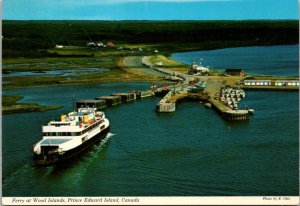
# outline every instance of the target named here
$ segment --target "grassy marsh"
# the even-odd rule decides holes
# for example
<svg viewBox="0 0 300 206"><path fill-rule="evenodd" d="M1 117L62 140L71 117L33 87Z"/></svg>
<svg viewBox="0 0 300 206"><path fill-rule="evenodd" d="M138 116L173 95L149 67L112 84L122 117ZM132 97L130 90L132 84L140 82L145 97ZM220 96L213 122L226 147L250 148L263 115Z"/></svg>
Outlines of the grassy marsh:
<svg viewBox="0 0 300 206"><path fill-rule="evenodd" d="M16 103L24 97L18 96L9 96L3 95L2 98L2 114L22 113L25 112L37 112L51 110L60 108L63 106L42 106L35 103Z"/></svg>

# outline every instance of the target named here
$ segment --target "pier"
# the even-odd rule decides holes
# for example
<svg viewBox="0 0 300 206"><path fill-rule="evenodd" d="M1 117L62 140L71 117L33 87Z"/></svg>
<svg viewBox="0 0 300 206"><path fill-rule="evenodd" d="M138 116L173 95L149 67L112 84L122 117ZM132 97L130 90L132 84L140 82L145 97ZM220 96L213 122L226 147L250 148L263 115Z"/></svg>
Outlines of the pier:
<svg viewBox="0 0 300 206"><path fill-rule="evenodd" d="M156 110L159 112L174 112L176 108L176 106L175 102L172 102L170 101L173 95L173 92L171 91L169 91L166 96L164 96L160 102L156 105Z"/></svg>
<svg viewBox="0 0 300 206"><path fill-rule="evenodd" d="M225 119L229 121L237 121L248 120L250 114L248 109L235 109L235 110L227 106L222 102L213 98L210 97L207 92L191 93L186 91L182 92L175 93L171 91L158 103L157 102L156 108L157 112L175 112L176 108L176 103L184 99L189 99L195 101L200 101L208 105L218 113Z"/></svg>
<svg viewBox="0 0 300 206"><path fill-rule="evenodd" d="M149 62L149 58L145 57L142 60L143 64L151 69L169 76L165 77L173 80L175 77L178 81L178 84L169 87L170 91L157 103L156 108L156 112L165 112L163 113L175 112L176 108L176 103L180 100L185 99L189 99L201 101L208 104L221 115L225 119L229 121L236 121L247 120L249 117L249 111L246 109L233 109L226 105L219 99L215 99L216 94L220 93L221 88L225 86L224 81L218 80L211 80L207 77L196 77L191 75L173 72L167 69L158 68ZM205 90L204 87L195 87L192 89L187 89L190 81L196 80L202 82L202 85L205 85Z"/></svg>
<svg viewBox="0 0 300 206"><path fill-rule="evenodd" d="M145 98L161 94L162 98L156 105L156 112L168 113L176 111L176 105L180 100L187 99L195 101L203 102L204 106L211 107L227 121L243 121L248 120L250 116L254 111L253 109L245 108L239 108L238 103L240 99L245 97L244 90L270 90L293 91L299 91L299 79L295 78L250 79L246 76L227 76L229 75L221 76L196 76L172 71L151 63L149 55L142 57L129 57L129 60L125 59L124 64L131 62L128 66L133 67L134 62L138 62L137 68L149 73L161 76L164 80L175 81L172 85L160 87L152 87L145 91L131 91L127 93L117 93L106 96L97 97L91 100L79 100L75 103L77 108L86 106L101 109L116 106L120 104L124 104ZM233 93L238 91L240 93Z"/></svg>
<svg viewBox="0 0 300 206"><path fill-rule="evenodd" d="M149 57L143 57L142 60L143 65L151 69L166 75L164 79L177 80L178 83L172 87L169 87L169 92L156 104L156 112L163 112L167 113L176 111L176 103L182 99L188 99L199 100L213 109L222 116L225 120L232 121L241 121L248 120L250 115L255 110L247 108L239 108L236 102L230 106L230 101L221 96L220 95L221 90L227 86L247 90L279 90L292 91L299 90L299 80L297 79L282 80L278 79L266 80L246 80L244 76L212 76L214 77L206 76L196 76L175 72L156 66L149 61ZM204 90L202 91L196 88L190 89L186 89L188 86L190 81L196 81L204 81L206 85Z"/></svg>

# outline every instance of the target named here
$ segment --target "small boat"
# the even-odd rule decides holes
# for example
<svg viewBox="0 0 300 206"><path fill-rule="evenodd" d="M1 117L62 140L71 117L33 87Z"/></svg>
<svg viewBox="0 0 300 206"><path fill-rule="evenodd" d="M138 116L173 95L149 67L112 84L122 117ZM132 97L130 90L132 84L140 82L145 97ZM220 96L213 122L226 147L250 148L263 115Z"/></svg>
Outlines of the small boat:
<svg viewBox="0 0 300 206"><path fill-rule="evenodd" d="M204 103L204 106L208 108L211 108L211 103Z"/></svg>
<svg viewBox="0 0 300 206"><path fill-rule="evenodd" d="M248 109L248 111L250 114L254 114L254 109Z"/></svg>

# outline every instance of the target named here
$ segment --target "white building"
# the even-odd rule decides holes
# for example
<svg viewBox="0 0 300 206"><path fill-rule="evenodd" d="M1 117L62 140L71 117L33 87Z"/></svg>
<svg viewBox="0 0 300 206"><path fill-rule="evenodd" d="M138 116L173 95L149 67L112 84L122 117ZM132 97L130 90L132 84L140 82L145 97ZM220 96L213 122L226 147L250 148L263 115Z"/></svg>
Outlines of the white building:
<svg viewBox="0 0 300 206"><path fill-rule="evenodd" d="M87 47L95 47L97 45L93 42L87 42Z"/></svg>
<svg viewBox="0 0 300 206"><path fill-rule="evenodd" d="M275 86L299 86L299 81L297 80L279 80L275 81Z"/></svg>
<svg viewBox="0 0 300 206"><path fill-rule="evenodd" d="M99 47L103 47L104 45L104 43L102 42L98 42L97 45Z"/></svg>
<svg viewBox="0 0 300 206"><path fill-rule="evenodd" d="M247 86L271 86L271 80L244 80L244 85Z"/></svg>
<svg viewBox="0 0 300 206"><path fill-rule="evenodd" d="M208 73L209 72L209 68L202 66L203 65L198 66L197 64L193 63L191 69L192 73L196 74L203 73Z"/></svg>
<svg viewBox="0 0 300 206"><path fill-rule="evenodd" d="M63 45L56 45L55 48L63 48Z"/></svg>

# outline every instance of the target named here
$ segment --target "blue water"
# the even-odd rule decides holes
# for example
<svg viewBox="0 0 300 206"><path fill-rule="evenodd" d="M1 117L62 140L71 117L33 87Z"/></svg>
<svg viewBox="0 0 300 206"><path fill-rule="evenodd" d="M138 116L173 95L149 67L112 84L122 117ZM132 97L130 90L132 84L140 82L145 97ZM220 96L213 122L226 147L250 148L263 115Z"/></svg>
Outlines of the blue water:
<svg viewBox="0 0 300 206"><path fill-rule="evenodd" d="M53 166L45 168L31 167L31 157L32 145L41 138L41 125L65 112L72 110L72 98L89 98L137 89L143 90L149 87L149 83L104 83L100 84L57 86L8 90L2 92L8 95L21 95L25 97L21 102L36 102L43 105L63 105L62 109L43 112L3 115L2 145L3 153L3 196L175 196L216 196L231 195L235 196L266 195L298 195L299 149L299 97L298 92L256 91L247 92L244 101L249 107L255 109L255 113L249 121L233 123L224 121L214 110L208 109L197 102L181 102L176 105L176 112L167 114L155 113L155 105L161 98L152 97L104 110L111 123L111 130L109 135L100 145L96 145L82 156L62 166Z"/></svg>
<svg viewBox="0 0 300 206"><path fill-rule="evenodd" d="M199 63L202 58L202 64L211 68L214 69L223 71L228 68L237 68L244 69L247 74L257 74L279 76L299 76L299 45L283 45L279 46L256 46L246 47L230 48L214 50L176 53L171 56L174 59L187 64L191 64L192 62Z"/></svg>

